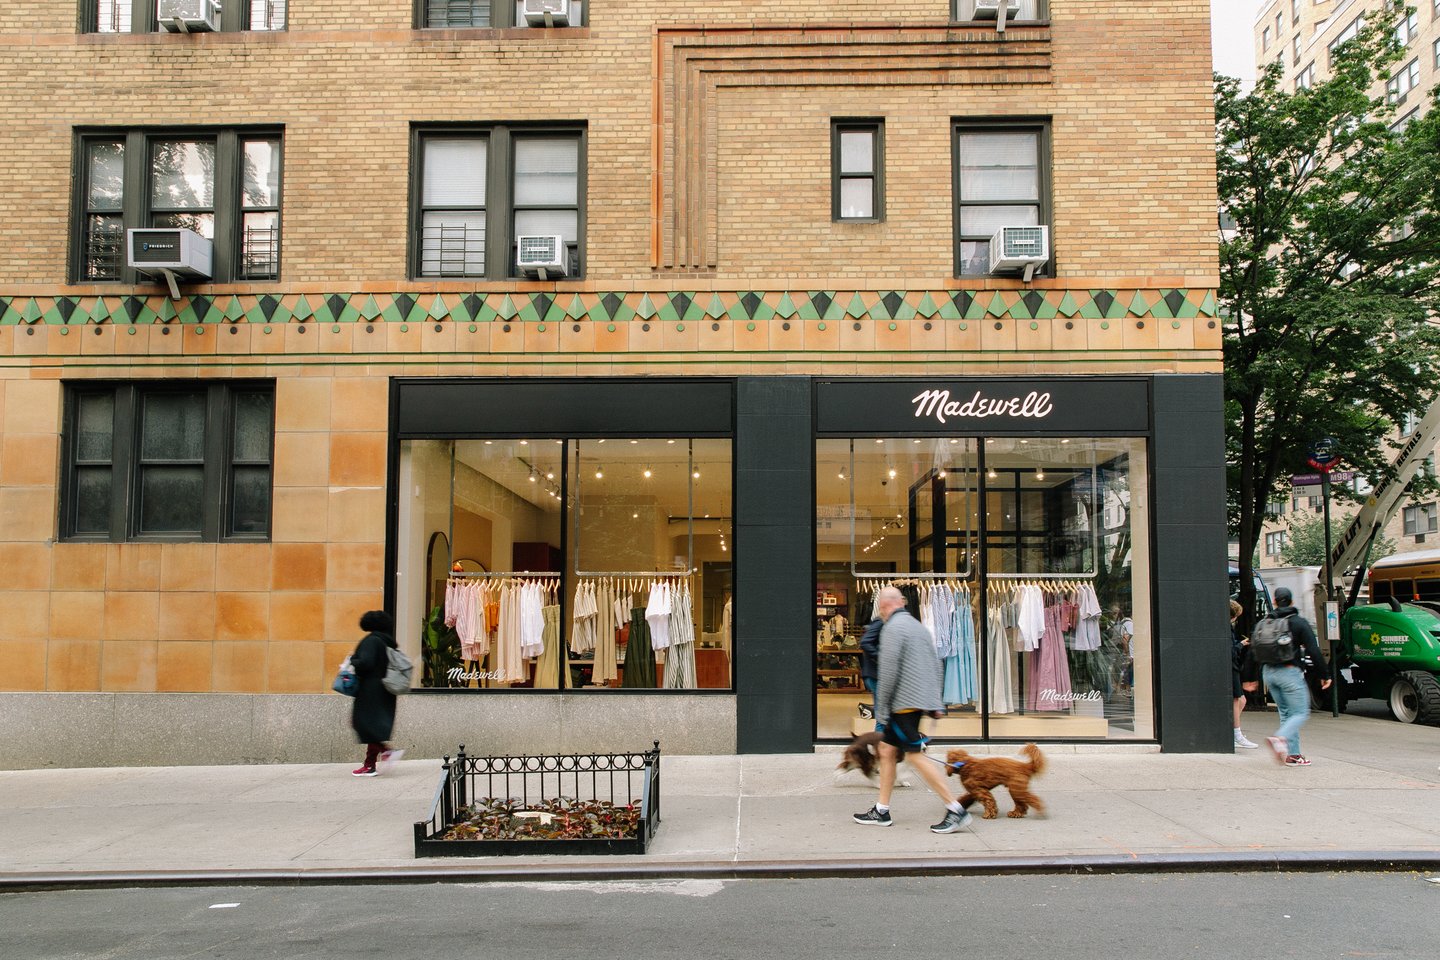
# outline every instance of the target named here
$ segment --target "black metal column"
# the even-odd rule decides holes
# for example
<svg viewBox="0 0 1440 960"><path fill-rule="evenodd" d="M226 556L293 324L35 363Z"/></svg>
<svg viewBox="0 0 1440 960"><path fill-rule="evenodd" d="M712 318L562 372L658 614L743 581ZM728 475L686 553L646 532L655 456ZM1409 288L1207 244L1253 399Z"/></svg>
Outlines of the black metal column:
<svg viewBox="0 0 1440 960"><path fill-rule="evenodd" d="M1163 375L1154 377L1154 515L1158 691L1160 721L1159 738L1164 752L1231 752L1233 748L1229 672L1228 595L1223 383L1221 375Z"/></svg>
<svg viewBox="0 0 1440 960"><path fill-rule="evenodd" d="M814 530L814 442L811 415L811 380L805 377L747 377L738 379L736 396L735 473L735 681L738 693L737 746L740 754L810 752L813 746L813 694Z"/></svg>

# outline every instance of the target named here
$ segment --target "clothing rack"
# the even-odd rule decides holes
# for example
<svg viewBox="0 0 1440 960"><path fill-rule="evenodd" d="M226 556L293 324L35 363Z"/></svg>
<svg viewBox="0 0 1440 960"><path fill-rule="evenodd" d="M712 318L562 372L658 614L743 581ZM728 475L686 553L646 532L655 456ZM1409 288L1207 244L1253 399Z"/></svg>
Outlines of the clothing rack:
<svg viewBox="0 0 1440 960"><path fill-rule="evenodd" d="M521 579L532 578L556 578L564 576L559 572L503 571L484 571L480 572L458 571L452 571L448 577L453 579L497 577Z"/></svg>
<svg viewBox="0 0 1440 960"><path fill-rule="evenodd" d="M662 571L658 570L642 571L591 571L575 570L575 576L581 578L601 578L605 577L618 578L649 578L653 579L666 578L679 578L691 576L698 572L698 568L693 567L687 570L679 571Z"/></svg>

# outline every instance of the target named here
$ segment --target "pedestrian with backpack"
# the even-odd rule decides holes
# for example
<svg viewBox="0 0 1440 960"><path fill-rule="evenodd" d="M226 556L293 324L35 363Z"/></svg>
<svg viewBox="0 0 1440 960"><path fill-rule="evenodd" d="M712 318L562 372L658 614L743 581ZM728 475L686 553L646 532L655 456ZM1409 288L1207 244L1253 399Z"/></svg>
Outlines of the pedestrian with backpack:
<svg viewBox="0 0 1440 960"><path fill-rule="evenodd" d="M377 763L388 764L401 758L403 751L391 749L388 742L392 734L396 711L396 696L386 681L391 669L392 651L398 652L393 618L385 611L375 610L362 615L358 625L366 633L349 660L357 678L352 711L352 725L360 742L367 745L366 756L361 766L351 772L355 777L372 777L378 775Z"/></svg>
<svg viewBox="0 0 1440 960"><path fill-rule="evenodd" d="M1278 709L1281 723L1275 735L1266 738L1278 763L1290 766L1305 766L1311 763L1300 751L1299 731L1309 718L1310 694L1305 672L1306 668L1323 668L1324 662L1313 627L1298 611L1289 588L1280 587L1272 594L1276 607L1273 615L1257 624L1252 634L1250 647L1256 662L1260 664L1262 677ZM1321 680L1321 689L1328 689L1331 682L1328 677Z"/></svg>

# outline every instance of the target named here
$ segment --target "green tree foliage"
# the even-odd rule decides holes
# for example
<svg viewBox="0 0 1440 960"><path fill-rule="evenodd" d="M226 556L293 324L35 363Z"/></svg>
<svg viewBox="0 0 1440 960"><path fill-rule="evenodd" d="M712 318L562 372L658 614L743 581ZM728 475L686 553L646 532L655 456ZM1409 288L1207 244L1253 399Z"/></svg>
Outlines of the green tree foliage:
<svg viewBox="0 0 1440 960"><path fill-rule="evenodd" d="M1312 513L1296 512L1287 519L1287 543L1280 553L1281 564L1295 566L1324 566L1325 547L1323 513L1318 512ZM1376 559L1394 554L1397 543L1379 533L1371 546L1370 557ZM1337 516L1332 509L1331 526L1331 542L1336 542L1350 520L1350 516Z"/></svg>
<svg viewBox="0 0 1440 960"><path fill-rule="evenodd" d="M1408 412L1424 408L1434 397L1440 371L1440 332L1433 323L1440 300L1440 108L1433 103L1427 115L1393 131L1396 109L1385 101L1384 82L1402 56L1383 17L1337 51L1331 79L1298 91L1283 89L1283 66L1278 60L1265 69L1252 92L1242 96L1238 80L1216 76L1217 176L1221 208L1234 222L1234 231L1222 231L1220 247L1220 308L1224 323L1228 482L1231 525L1238 538L1244 602L1250 604L1251 568L1268 503L1291 473L1305 472L1307 446L1320 436L1334 436L1347 466L1375 483L1388 472L1394 424Z"/></svg>

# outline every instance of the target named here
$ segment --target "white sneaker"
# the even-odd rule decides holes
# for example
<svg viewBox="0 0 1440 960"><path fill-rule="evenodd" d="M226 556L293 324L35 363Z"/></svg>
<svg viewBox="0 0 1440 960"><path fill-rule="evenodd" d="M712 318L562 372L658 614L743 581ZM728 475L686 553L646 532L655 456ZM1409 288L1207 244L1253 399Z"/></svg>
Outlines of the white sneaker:
<svg viewBox="0 0 1440 960"><path fill-rule="evenodd" d="M1259 745L1247 739L1241 730L1237 729L1234 732L1234 740L1235 746L1246 749L1257 749Z"/></svg>

